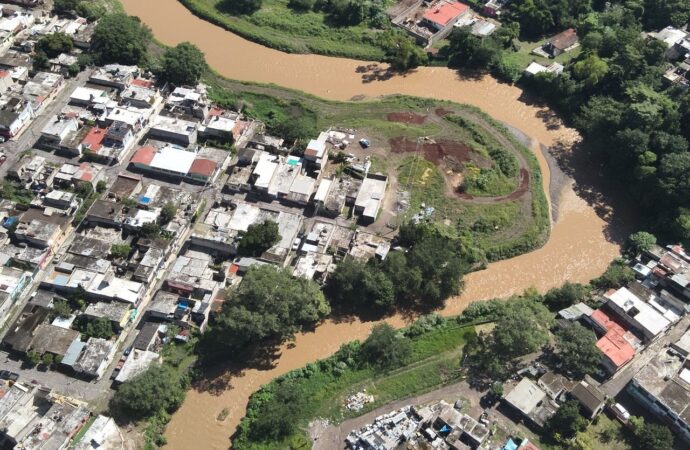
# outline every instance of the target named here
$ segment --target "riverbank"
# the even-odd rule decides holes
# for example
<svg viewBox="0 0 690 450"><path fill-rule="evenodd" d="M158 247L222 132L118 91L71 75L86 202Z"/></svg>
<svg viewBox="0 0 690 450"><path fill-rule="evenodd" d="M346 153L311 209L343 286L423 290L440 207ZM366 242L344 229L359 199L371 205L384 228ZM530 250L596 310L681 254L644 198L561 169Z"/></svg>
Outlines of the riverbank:
<svg viewBox="0 0 690 450"><path fill-rule="evenodd" d="M310 53L366 60L384 60L384 49L377 44L380 31L368 28L366 24L351 26L338 26L330 23L323 12L307 11L298 12L288 7L288 0L264 0L259 10L248 15L232 14L222 7L223 0L177 0L194 15L251 41L281 51L291 53Z"/></svg>
<svg viewBox="0 0 690 450"><path fill-rule="evenodd" d="M333 100L364 100L385 95L400 94L448 100L477 106L497 120L522 131L531 138L530 146L538 160L544 177L545 191L549 192L549 167L541 151L541 145L561 151L577 140L577 132L566 127L544 106L536 103L517 87L499 83L489 77L468 78L446 68L422 68L403 76L391 76L384 65L312 55L286 54L254 44L195 17L175 0L123 1L127 13L138 16L151 27L157 39L168 46L184 41L193 42L205 52L209 64L223 76L239 80L271 83ZM463 294L448 301L442 315L457 315L471 301L510 296L530 287L543 291L562 284L565 280L586 282L602 273L619 248L613 239L615 235L593 204L575 194L576 186L569 174L558 205L558 216L552 227L549 241L538 250L507 260L489 264L486 270L466 275ZM242 416L251 393L275 377L313 361L333 354L343 342L366 337L373 324L354 320L340 323L328 321L311 332L298 335L293 343L281 348L272 366L251 368L238 371L224 370L215 377L214 389L189 391L185 402L172 419L167 429L168 448L177 449L197 448L224 449ZM397 316L386 320L394 326L403 326L408 318ZM222 424L215 420L218 414L227 407L229 416Z"/></svg>

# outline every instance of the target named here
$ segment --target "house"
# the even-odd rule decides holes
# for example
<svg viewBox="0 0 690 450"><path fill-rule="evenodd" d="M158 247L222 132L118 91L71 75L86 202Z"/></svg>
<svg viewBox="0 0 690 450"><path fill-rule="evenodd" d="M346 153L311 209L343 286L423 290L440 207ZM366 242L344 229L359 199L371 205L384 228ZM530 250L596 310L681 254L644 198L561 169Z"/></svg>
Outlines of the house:
<svg viewBox="0 0 690 450"><path fill-rule="evenodd" d="M38 72L35 76L24 85L22 91L22 97L26 100L31 103L33 111L37 113L49 103L51 102L64 86L64 77L59 74L48 72Z"/></svg>
<svg viewBox="0 0 690 450"><path fill-rule="evenodd" d="M579 39L576 30L573 28L569 28L554 36L546 42L542 48L549 56L553 58L569 51L570 51L579 45Z"/></svg>
<svg viewBox="0 0 690 450"><path fill-rule="evenodd" d="M633 378L626 388L627 392L649 412L655 415L661 421L669 426L674 433L684 441L683 445L690 443L690 369L687 361L669 348L659 350L658 354L647 363Z"/></svg>
<svg viewBox="0 0 690 450"><path fill-rule="evenodd" d="M124 328L130 319L130 304L119 302L109 302L97 301L99 302L90 303L86 308L83 313L84 316L90 319L107 319L112 324L114 328L120 330Z"/></svg>
<svg viewBox="0 0 690 450"><path fill-rule="evenodd" d="M314 139L309 142L304 152L304 159L308 161L315 170L323 170L328 159L328 148L327 144L328 134L327 132L322 132L317 139Z"/></svg>
<svg viewBox="0 0 690 450"><path fill-rule="evenodd" d="M608 292L605 296L607 299L606 305L631 327L641 333L647 341L651 341L655 339L659 336L671 325L672 321L648 303L643 301L634 294L627 288L623 287L613 292ZM676 316L675 320L679 320Z"/></svg>
<svg viewBox="0 0 690 450"><path fill-rule="evenodd" d="M556 400L563 394L570 389L571 382L563 376L554 372L547 372L537 380L537 384L551 399Z"/></svg>
<svg viewBox="0 0 690 450"><path fill-rule="evenodd" d="M55 394L49 388L36 384L11 383L0 379L0 447L5 448L30 449L57 449L68 448L72 437L84 426L91 414L81 402L63 395Z"/></svg>
<svg viewBox="0 0 690 450"><path fill-rule="evenodd" d="M588 419L592 420L602 412L606 405L606 396L597 386L593 380L588 377L574 386L569 395L574 399L578 401L584 414Z"/></svg>
<svg viewBox="0 0 690 450"><path fill-rule="evenodd" d="M95 379L99 379L103 376L114 356L117 349L115 341L91 337L88 340L76 362L72 366L76 373L88 378Z"/></svg>
<svg viewBox="0 0 690 450"><path fill-rule="evenodd" d="M504 6L510 1L508 0L488 0L484 5L482 10L483 14L489 17L497 17L501 15L501 11Z"/></svg>
<svg viewBox="0 0 690 450"><path fill-rule="evenodd" d="M42 130L38 145L42 148L51 151L63 152L75 156L81 156L81 143L89 129L83 129L76 118L71 116L55 115ZM77 134L81 127L84 131L81 135Z"/></svg>
<svg viewBox="0 0 690 450"><path fill-rule="evenodd" d="M562 64L555 62L547 66L538 63L533 61L528 66L524 71L524 74L528 76L534 76L541 73L549 73L559 75L563 72L564 68Z"/></svg>
<svg viewBox="0 0 690 450"><path fill-rule="evenodd" d="M3 101L0 110L0 136L9 139L18 135L23 128L32 121L35 115L35 110L30 102L16 96L12 96Z"/></svg>
<svg viewBox="0 0 690 450"><path fill-rule="evenodd" d="M92 107L96 105L104 105L111 101L111 98L108 91L103 89L98 89L89 87L79 86L71 93L69 103L72 105L82 107Z"/></svg>
<svg viewBox="0 0 690 450"><path fill-rule="evenodd" d="M503 398L504 402L539 428L543 427L549 418L555 414L558 408L557 404L548 398L545 392L538 387L534 382L527 378L522 378L518 384Z"/></svg>
<svg viewBox="0 0 690 450"><path fill-rule="evenodd" d="M168 97L166 103L166 110L173 114L181 114L188 117L204 120L209 116L209 107L206 89L202 84L194 88L182 87L176 87Z"/></svg>
<svg viewBox="0 0 690 450"><path fill-rule="evenodd" d="M97 68L91 75L89 79L89 83L109 87L115 88L120 91L123 91L129 85L133 78L139 75L139 68L135 66L128 66L116 64L111 64Z"/></svg>
<svg viewBox="0 0 690 450"><path fill-rule="evenodd" d="M617 372L633 359L636 353L636 349L640 344L639 339L615 320L613 316L602 309L598 309L593 312L591 316L591 322L598 333L604 335L597 341L596 345L602 353L602 364L609 373L613 374Z"/></svg>
<svg viewBox="0 0 690 450"><path fill-rule="evenodd" d="M133 349L144 351L149 351L157 346L160 339L158 332L160 324L151 322L145 322L143 326L137 335L133 344L132 345Z"/></svg>
<svg viewBox="0 0 690 450"><path fill-rule="evenodd" d="M83 162L78 164L65 163L59 168L53 179L54 186L63 187L76 187L83 182L91 185L95 189L99 181L104 180L105 176L105 171L101 165L88 162Z"/></svg>
<svg viewBox="0 0 690 450"><path fill-rule="evenodd" d="M109 147L120 150L122 152L127 150L134 141L134 130L131 125L124 122L115 120L106 130L103 141L101 143L102 146Z"/></svg>
<svg viewBox="0 0 690 450"><path fill-rule="evenodd" d="M96 449L105 450L114 450L124 448L125 441L118 426L112 418L102 415L98 415L81 439L73 446L74 450L92 450Z"/></svg>
<svg viewBox="0 0 690 450"><path fill-rule="evenodd" d="M385 175L369 174L363 181L360 189L355 200L355 214L360 215L361 220L368 222L372 222L376 220L384 198L387 184L387 178Z"/></svg>
<svg viewBox="0 0 690 450"><path fill-rule="evenodd" d="M19 241L23 241L40 248L50 248L55 252L66 236L71 228L71 217L63 215L56 215L44 212L43 210L31 208L21 215L15 232L15 236Z"/></svg>
<svg viewBox="0 0 690 450"><path fill-rule="evenodd" d="M129 355L115 378L115 382L122 383L127 381L146 371L151 365L159 363L162 361L161 356L156 352L142 350L135 348Z"/></svg>
<svg viewBox="0 0 690 450"><path fill-rule="evenodd" d="M154 107L161 99L159 91L152 87L132 83L124 89L120 95L120 104L124 106L130 106L130 107L146 109Z"/></svg>
<svg viewBox="0 0 690 450"><path fill-rule="evenodd" d="M40 324L35 328L28 350L32 350L41 355L49 353L54 356L62 358L66 355L67 351L73 342L79 339L80 335L78 331L50 324Z"/></svg>
<svg viewBox="0 0 690 450"><path fill-rule="evenodd" d="M428 26L438 32L449 29L462 17L469 13L470 10L468 5L455 1L442 0L431 5L427 11L423 14L423 22Z"/></svg>
<svg viewBox="0 0 690 450"><path fill-rule="evenodd" d="M122 203L105 200L96 200L89 209L85 218L85 219L89 224L106 226L109 227L121 227L124 219L124 206Z"/></svg>
<svg viewBox="0 0 690 450"><path fill-rule="evenodd" d="M7 319L7 314L14 303L21 295L26 287L30 282L32 278L32 273L11 267L4 266L0 266L0 324L4 324Z"/></svg>
<svg viewBox="0 0 690 450"><path fill-rule="evenodd" d="M165 283L166 289L184 296L195 298L202 298L207 295L213 295L219 287L218 282L214 279L215 275L215 271L209 266L213 264L212 258L207 254L195 251L188 250L185 254L178 256L171 268Z"/></svg>
<svg viewBox="0 0 690 450"><path fill-rule="evenodd" d="M675 60L680 58L684 59L690 57L690 40L688 40L688 32L669 26L659 31L649 33L649 36L664 43L667 48L666 55L665 55L668 60Z"/></svg>
<svg viewBox="0 0 690 450"><path fill-rule="evenodd" d="M28 184L36 180L45 167L46 158L37 155L32 157L28 156L23 157L8 169L7 176L25 184Z"/></svg>

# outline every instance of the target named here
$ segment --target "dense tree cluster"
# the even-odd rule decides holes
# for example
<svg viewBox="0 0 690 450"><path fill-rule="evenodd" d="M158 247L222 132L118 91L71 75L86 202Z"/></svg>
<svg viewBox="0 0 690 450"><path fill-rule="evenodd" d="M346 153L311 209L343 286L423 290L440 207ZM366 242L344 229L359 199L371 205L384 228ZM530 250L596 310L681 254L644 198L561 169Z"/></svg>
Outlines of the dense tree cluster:
<svg viewBox="0 0 690 450"><path fill-rule="evenodd" d="M441 306L447 298L459 292L461 276L468 269L468 263L464 259L464 252L460 243L443 236L433 226L408 224L400 228L399 242L409 251L391 251L383 262L373 259L365 263L350 259L341 262L329 279L326 291L330 300L342 310L372 310L381 313L389 312L398 306L417 307L425 309Z"/></svg>
<svg viewBox="0 0 690 450"><path fill-rule="evenodd" d="M292 9L299 12L303 12L311 10L324 12L331 23L336 26L350 26L359 24L365 22L371 26L379 28L388 23L385 12L386 2L382 0L368 0L364 1L358 0L290 0L288 6Z"/></svg>
<svg viewBox="0 0 690 450"><path fill-rule="evenodd" d="M35 47L35 52L42 52L50 58L54 58L63 53L69 53L73 48L73 41L71 37L62 32L58 32L45 35L38 40Z"/></svg>
<svg viewBox="0 0 690 450"><path fill-rule="evenodd" d="M369 364L382 369L389 369L401 366L409 355L412 349L411 341L397 330L385 323L374 326L370 335L362 345L360 351L360 356L363 361Z"/></svg>
<svg viewBox="0 0 690 450"><path fill-rule="evenodd" d="M125 382L119 387L111 401L111 407L119 416L131 420L143 419L162 412L171 412L178 408L185 396L185 383L173 369L165 366L154 365L141 374Z"/></svg>
<svg viewBox="0 0 690 450"><path fill-rule="evenodd" d="M135 65L140 65L146 61L148 46L152 38L151 30L137 18L121 13L114 13L102 17L95 28L92 40L92 49L97 63L102 64L115 63Z"/></svg>
<svg viewBox="0 0 690 450"><path fill-rule="evenodd" d="M168 48L163 55L161 59L161 66L160 75L161 79L172 83L176 85L188 85L195 86L199 81L206 68L206 63L204 55L195 45L188 42L183 42L174 47Z"/></svg>
<svg viewBox="0 0 690 450"><path fill-rule="evenodd" d="M526 86L547 100L578 128L584 137L584 147L603 162L610 175L626 185L634 199L638 201L650 228L665 239L679 240L690 245L690 159L687 143L690 138L690 93L662 84L662 75L667 66L667 46L662 42L644 36L643 32L658 30L670 25L683 26L690 17L690 3L685 0L643 0L627 2L609 2L585 0L517 0L508 6L502 20L503 26L490 36L483 39L472 35L467 28L456 29L450 36L448 45L444 50L450 66L489 71L500 78L515 82L520 76L522 68L513 64L514 38L518 36L530 40L542 39L573 26L580 36L581 52L560 75L542 74L524 80Z"/></svg>
<svg viewBox="0 0 690 450"><path fill-rule="evenodd" d="M474 307L470 310L471 314L485 313L487 317L496 319L495 326L490 334L476 341L469 342L465 352L471 355L471 366L474 379L479 382L484 382L488 380L501 380L511 373L509 367L517 358L537 351L549 342L549 331L554 322L553 315L544 305L541 296L533 292L527 292L522 296L512 298L504 302L491 302L487 308Z"/></svg>
<svg viewBox="0 0 690 450"><path fill-rule="evenodd" d="M239 287L230 292L221 312L204 335L201 348L209 354L228 354L227 352L248 352L262 346L271 347L291 338L305 326L312 326L322 319L330 312L330 308L317 284L310 280L293 278L290 272L270 265L263 265L250 268Z"/></svg>
<svg viewBox="0 0 690 450"><path fill-rule="evenodd" d="M590 375L596 372L598 366L601 360L602 355L596 344L597 339L595 334L589 329L584 327L578 323L560 328L556 333L556 340L558 351L558 356L563 370L577 378L582 378L586 375Z"/></svg>

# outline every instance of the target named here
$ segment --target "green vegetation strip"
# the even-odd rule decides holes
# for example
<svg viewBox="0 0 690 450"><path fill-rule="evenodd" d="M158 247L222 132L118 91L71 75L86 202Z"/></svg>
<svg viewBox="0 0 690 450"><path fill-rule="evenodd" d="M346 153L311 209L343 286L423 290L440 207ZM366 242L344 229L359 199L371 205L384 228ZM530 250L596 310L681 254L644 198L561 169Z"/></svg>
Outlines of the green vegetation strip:
<svg viewBox="0 0 690 450"><path fill-rule="evenodd" d="M256 43L290 53L313 53L367 60L382 60L384 56L384 49L377 45L377 32L368 28L366 24L350 26L337 26L328 23L326 16L323 12L296 12L289 8L287 0L264 0L262 8L258 11L248 15L232 15L222 12L223 1L215 0L179 0L188 10L198 17Z"/></svg>
<svg viewBox="0 0 690 450"><path fill-rule="evenodd" d="M260 389L250 399L246 417L242 420L232 446L239 449L255 448L270 449L298 448L308 441L304 429L310 421L316 418L325 418L337 422L349 417L360 415L395 400L427 392L460 378L459 364L462 347L467 339L475 336L474 326L459 325L456 320L428 316L402 332L412 341L412 349L403 366L391 371L383 371L367 361L357 361L359 345L355 343L345 344L338 353L329 358L315 362L280 377ZM347 410L344 405L347 396L364 390L374 396L374 401L357 412Z"/></svg>

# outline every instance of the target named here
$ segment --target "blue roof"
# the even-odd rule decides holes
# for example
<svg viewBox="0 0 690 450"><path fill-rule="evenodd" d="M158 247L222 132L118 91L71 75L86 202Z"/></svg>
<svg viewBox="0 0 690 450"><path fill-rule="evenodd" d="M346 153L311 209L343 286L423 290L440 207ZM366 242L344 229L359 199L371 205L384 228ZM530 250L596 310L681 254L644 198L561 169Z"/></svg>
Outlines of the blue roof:
<svg viewBox="0 0 690 450"><path fill-rule="evenodd" d="M61 363L71 367L77 360L86 344L86 343L79 340L75 340L69 347L66 353L61 362Z"/></svg>
<svg viewBox="0 0 690 450"><path fill-rule="evenodd" d="M143 204L147 204L151 203L152 199L149 197L144 196L146 195L141 195L138 200L140 204L141 203Z"/></svg>
<svg viewBox="0 0 690 450"><path fill-rule="evenodd" d="M509 438L507 442L505 444L502 450L516 450L518 449L518 445L511 439L513 438Z"/></svg>

